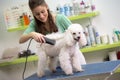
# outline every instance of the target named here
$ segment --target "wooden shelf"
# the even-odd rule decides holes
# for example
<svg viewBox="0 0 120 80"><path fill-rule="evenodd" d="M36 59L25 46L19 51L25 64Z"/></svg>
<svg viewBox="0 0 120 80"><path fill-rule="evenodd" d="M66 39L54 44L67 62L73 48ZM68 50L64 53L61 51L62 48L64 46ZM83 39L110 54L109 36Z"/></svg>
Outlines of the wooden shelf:
<svg viewBox="0 0 120 80"><path fill-rule="evenodd" d="M84 14L77 15L68 17L71 21L74 21L75 20L87 18L96 16L100 13L97 11L96 12L92 12ZM26 26L21 26L19 27L12 27L7 29L8 32L12 32L22 30L24 30L28 27Z"/></svg>
<svg viewBox="0 0 120 80"><path fill-rule="evenodd" d="M115 42L117 43L109 44L99 45L92 47L88 47L81 49L80 49L83 53L95 51L107 49L113 48L120 47L120 42ZM8 62L0 63L0 66L5 66L14 64L23 63L25 62L26 58L19 58L14 60L10 62ZM35 55L30 56L28 58L28 62L35 61L39 60L37 59L39 58Z"/></svg>

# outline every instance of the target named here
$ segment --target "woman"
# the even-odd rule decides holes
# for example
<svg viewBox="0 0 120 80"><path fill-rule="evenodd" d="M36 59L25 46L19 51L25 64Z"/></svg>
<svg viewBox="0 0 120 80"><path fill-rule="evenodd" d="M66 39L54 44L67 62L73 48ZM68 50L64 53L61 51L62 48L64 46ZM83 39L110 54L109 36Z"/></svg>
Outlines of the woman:
<svg viewBox="0 0 120 80"><path fill-rule="evenodd" d="M43 37L45 37L43 36L49 33L56 32L61 31L59 32L64 32L65 28L66 30L67 28L71 23L71 22L68 18L61 14L57 14L55 15L51 14L49 9L48 6L44 0L29 0L29 6L31 10L34 17L34 20L32 20L28 27L20 38L19 43L23 43L27 41L31 38L32 38L36 41L42 43L46 42L45 41Z"/></svg>

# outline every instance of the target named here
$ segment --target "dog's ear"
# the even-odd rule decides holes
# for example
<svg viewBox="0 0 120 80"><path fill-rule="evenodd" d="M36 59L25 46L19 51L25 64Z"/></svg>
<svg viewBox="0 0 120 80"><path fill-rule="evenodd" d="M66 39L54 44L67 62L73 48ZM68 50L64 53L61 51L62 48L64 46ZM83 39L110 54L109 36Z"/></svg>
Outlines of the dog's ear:
<svg viewBox="0 0 120 80"><path fill-rule="evenodd" d="M82 48L82 46L86 46L87 42L85 35L82 31L81 33L81 37L79 41L79 44Z"/></svg>
<svg viewBox="0 0 120 80"><path fill-rule="evenodd" d="M66 30L65 35L65 41L67 46L71 46L75 43L73 42L74 40L72 34L70 30Z"/></svg>

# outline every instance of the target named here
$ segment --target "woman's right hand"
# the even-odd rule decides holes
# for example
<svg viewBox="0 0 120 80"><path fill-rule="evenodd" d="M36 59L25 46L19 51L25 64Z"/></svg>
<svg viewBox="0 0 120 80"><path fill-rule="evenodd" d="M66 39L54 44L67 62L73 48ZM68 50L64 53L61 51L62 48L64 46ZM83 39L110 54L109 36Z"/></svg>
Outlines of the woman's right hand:
<svg viewBox="0 0 120 80"><path fill-rule="evenodd" d="M32 32L30 33L32 38L36 41L40 43L44 43L45 42L44 35L36 32Z"/></svg>

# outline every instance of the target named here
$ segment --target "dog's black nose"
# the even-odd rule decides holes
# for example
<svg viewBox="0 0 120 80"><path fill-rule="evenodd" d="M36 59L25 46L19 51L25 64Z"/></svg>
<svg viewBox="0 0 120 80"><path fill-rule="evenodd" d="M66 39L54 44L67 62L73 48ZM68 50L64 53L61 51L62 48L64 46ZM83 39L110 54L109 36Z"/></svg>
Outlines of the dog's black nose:
<svg viewBox="0 0 120 80"><path fill-rule="evenodd" d="M80 37L77 37L77 39L80 39Z"/></svg>

